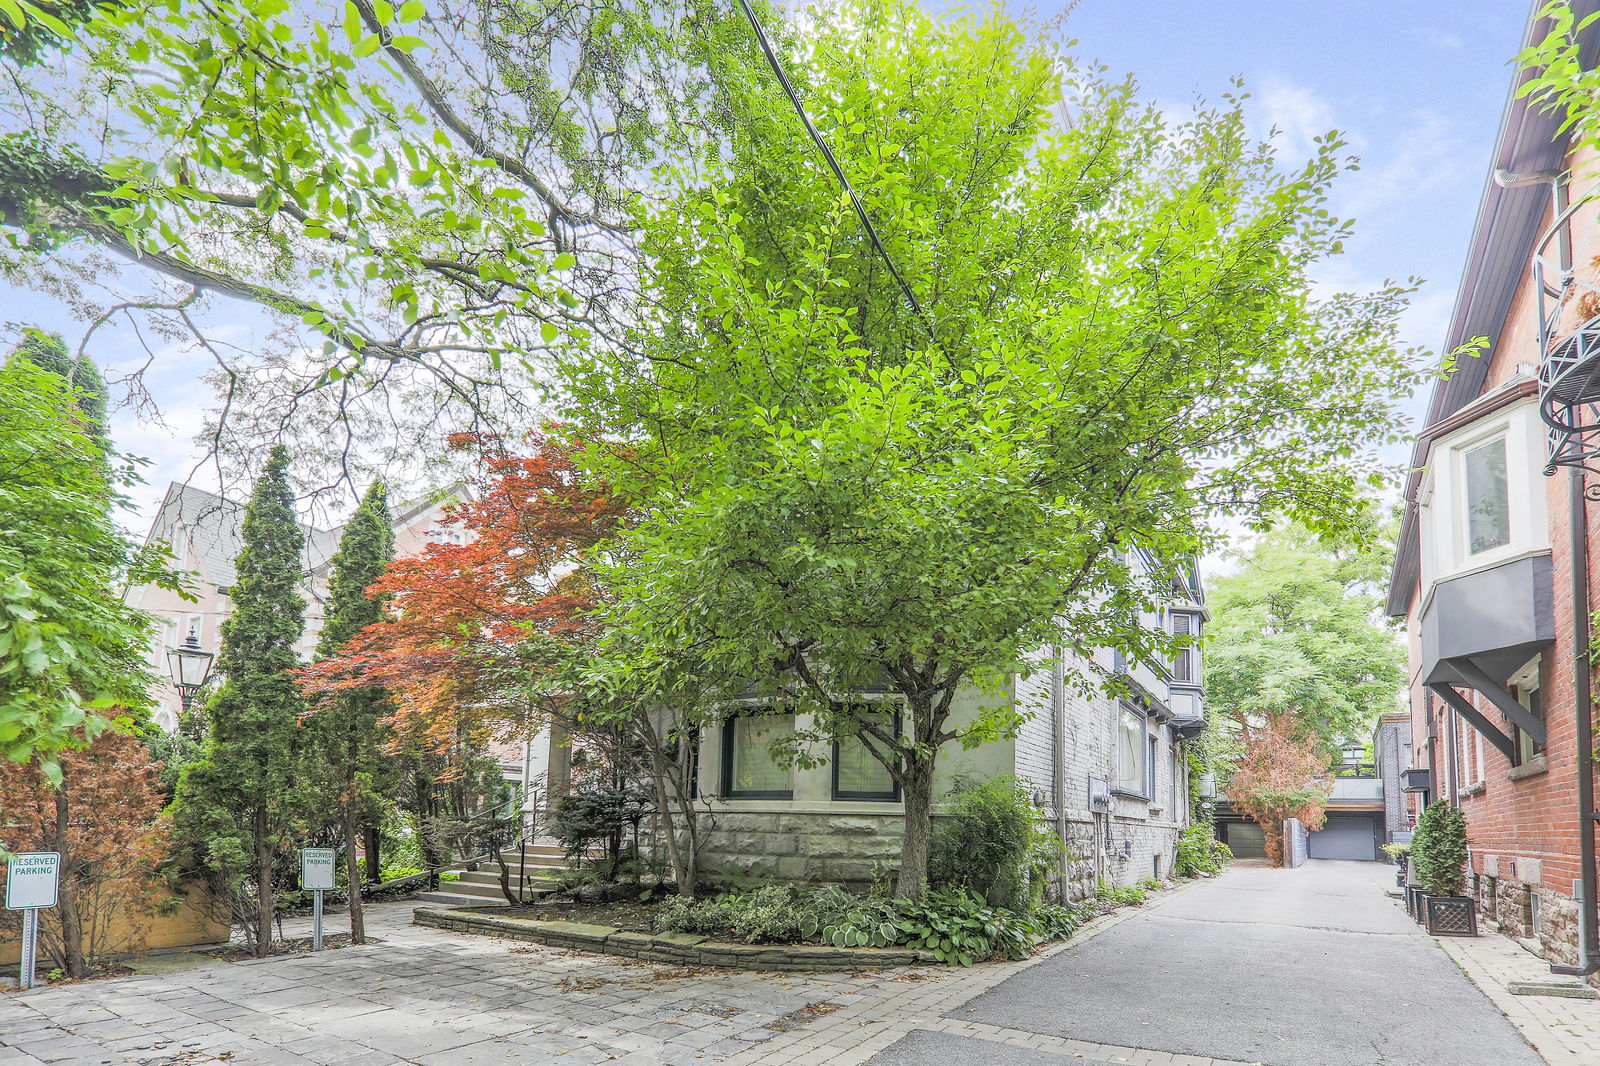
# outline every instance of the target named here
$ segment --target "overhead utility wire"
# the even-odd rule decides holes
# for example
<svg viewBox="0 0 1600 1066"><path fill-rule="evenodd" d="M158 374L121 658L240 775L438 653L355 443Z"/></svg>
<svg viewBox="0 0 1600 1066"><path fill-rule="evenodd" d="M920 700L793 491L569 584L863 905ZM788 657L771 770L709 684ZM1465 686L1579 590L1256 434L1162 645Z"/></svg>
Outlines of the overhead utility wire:
<svg viewBox="0 0 1600 1066"><path fill-rule="evenodd" d="M750 0L738 0L750 24L761 50L805 128L849 198L859 221L874 248L883 259L915 313L922 321L932 339L937 340L932 323L909 284L901 274L879 236L862 202L827 144L805 109L784 68L768 39Z"/></svg>

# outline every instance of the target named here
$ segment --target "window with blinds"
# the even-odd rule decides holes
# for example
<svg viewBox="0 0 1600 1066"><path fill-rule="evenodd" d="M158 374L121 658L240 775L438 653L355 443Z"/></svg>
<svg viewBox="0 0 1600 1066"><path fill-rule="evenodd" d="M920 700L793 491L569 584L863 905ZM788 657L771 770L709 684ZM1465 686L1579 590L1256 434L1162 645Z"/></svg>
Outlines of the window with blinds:
<svg viewBox="0 0 1600 1066"><path fill-rule="evenodd" d="M793 798L793 768L778 761L772 754L772 747L794 733L794 714L765 713L741 715L727 719L724 728L723 759L724 794L730 798Z"/></svg>
<svg viewBox="0 0 1600 1066"><path fill-rule="evenodd" d="M900 798L898 786L887 768L873 756L862 741L854 737L845 737L835 740L833 747L834 765L833 798L843 800L895 801ZM881 711L872 717L880 726L898 736L900 728L900 715Z"/></svg>

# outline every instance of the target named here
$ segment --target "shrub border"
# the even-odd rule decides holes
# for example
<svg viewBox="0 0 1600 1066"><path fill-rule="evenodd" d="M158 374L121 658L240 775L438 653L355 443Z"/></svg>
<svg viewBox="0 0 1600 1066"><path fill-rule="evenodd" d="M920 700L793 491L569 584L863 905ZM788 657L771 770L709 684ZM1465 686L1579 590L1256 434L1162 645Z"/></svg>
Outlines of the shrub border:
<svg viewBox="0 0 1600 1066"><path fill-rule="evenodd" d="M778 971L841 971L895 968L939 963L931 953L904 948L838 948L820 945L763 944L755 945L713 941L705 937L687 934L649 934L619 930L613 927L572 922L496 917L492 912L496 907L419 907L413 913L413 923L468 934L500 936L558 948L580 950L677 965L701 965L732 969Z"/></svg>

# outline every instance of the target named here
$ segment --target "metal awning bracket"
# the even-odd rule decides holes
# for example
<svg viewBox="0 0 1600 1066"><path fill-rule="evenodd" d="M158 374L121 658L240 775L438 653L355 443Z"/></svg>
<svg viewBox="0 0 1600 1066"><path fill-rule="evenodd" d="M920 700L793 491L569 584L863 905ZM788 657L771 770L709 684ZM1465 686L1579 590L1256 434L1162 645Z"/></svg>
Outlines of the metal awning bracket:
<svg viewBox="0 0 1600 1066"><path fill-rule="evenodd" d="M1440 697L1510 761L1515 759L1515 749L1511 739L1492 724L1466 699L1451 686L1443 683L1434 683L1426 686Z"/></svg>
<svg viewBox="0 0 1600 1066"><path fill-rule="evenodd" d="M1539 745L1544 745L1547 739L1545 722L1534 715L1515 698L1468 659L1447 659L1448 664L1471 687L1482 693L1520 729L1531 737Z"/></svg>

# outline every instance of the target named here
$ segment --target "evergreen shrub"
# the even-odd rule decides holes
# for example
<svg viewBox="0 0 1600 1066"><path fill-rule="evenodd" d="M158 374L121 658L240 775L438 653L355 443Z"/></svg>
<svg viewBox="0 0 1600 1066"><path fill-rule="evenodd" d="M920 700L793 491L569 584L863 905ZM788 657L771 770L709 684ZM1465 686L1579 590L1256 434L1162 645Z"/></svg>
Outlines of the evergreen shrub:
<svg viewBox="0 0 1600 1066"><path fill-rule="evenodd" d="M1441 799L1429 805L1419 818L1409 855L1410 865L1420 883L1429 894L1437 896L1458 896L1462 894L1467 857L1467 843L1464 818L1460 811Z"/></svg>
<svg viewBox="0 0 1600 1066"><path fill-rule="evenodd" d="M935 821L930 845L929 882L934 887L975 893L987 904L1024 914L1042 902L1050 872L1064 849L1059 837L1040 825L1040 813L1030 800L1030 791L1017 778L1004 776L973 784L963 784L951 793L947 817Z"/></svg>

